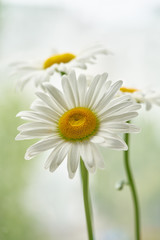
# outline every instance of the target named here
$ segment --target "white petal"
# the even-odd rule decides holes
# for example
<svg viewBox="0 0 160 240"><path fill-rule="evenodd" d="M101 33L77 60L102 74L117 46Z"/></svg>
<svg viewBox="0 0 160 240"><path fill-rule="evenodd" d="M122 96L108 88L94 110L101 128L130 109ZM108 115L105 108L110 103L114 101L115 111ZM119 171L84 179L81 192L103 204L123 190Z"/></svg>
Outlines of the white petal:
<svg viewBox="0 0 160 240"><path fill-rule="evenodd" d="M63 95L60 91L51 84L49 83L45 83L45 85L44 85L46 88L49 94L54 100L59 107L62 108L63 112L64 111L68 110L68 107Z"/></svg>
<svg viewBox="0 0 160 240"><path fill-rule="evenodd" d="M17 129L17 130L22 131L34 129L41 128L49 128L54 126L54 127L56 126L51 123L42 122L38 122L34 123L36 122L30 122L32 123L27 123L20 125Z"/></svg>
<svg viewBox="0 0 160 240"><path fill-rule="evenodd" d="M62 142L61 144L60 144L52 151L45 164L45 168L50 168L48 169L52 172L56 170L57 168L62 162L66 156L69 150L70 146L70 144Z"/></svg>
<svg viewBox="0 0 160 240"><path fill-rule="evenodd" d="M129 95L122 95L124 96L117 97L111 100L112 101L108 104L108 108L112 107L120 103L121 103L129 101L133 101L131 100L131 96Z"/></svg>
<svg viewBox="0 0 160 240"><path fill-rule="evenodd" d="M137 103L139 104L133 104L129 106L124 108L122 112L121 110L121 113L124 113L136 111L140 109L141 109L141 104Z"/></svg>
<svg viewBox="0 0 160 240"><path fill-rule="evenodd" d="M125 102L118 104L112 107L111 106L108 110L108 106L104 107L98 114L102 120L104 118L107 116L110 116L120 111L126 107L132 105L134 105L130 102Z"/></svg>
<svg viewBox="0 0 160 240"><path fill-rule="evenodd" d="M46 93L40 92L36 92L36 94L41 100L45 102L45 104L56 112L60 114L62 114L65 112L63 111L56 105L54 101L52 101L52 100Z"/></svg>
<svg viewBox="0 0 160 240"><path fill-rule="evenodd" d="M88 63L93 63L96 61L92 61L96 59L97 55L102 54L107 54L111 53L102 46L98 45L97 46L91 47L82 51L80 51L82 52L78 54L76 60L77 62Z"/></svg>
<svg viewBox="0 0 160 240"><path fill-rule="evenodd" d="M106 91L105 85L107 78L108 74L107 73L103 73L100 77L100 79L98 81L93 93L92 98L90 102L88 107L90 108L94 108L98 103L99 105L100 100L103 98L104 94Z"/></svg>
<svg viewBox="0 0 160 240"><path fill-rule="evenodd" d="M100 79L100 75L96 75L98 76L95 76L90 85L86 95L85 98L85 105L88 107L92 99L92 97L94 93L96 87L99 79Z"/></svg>
<svg viewBox="0 0 160 240"><path fill-rule="evenodd" d="M49 117L57 122L59 118L61 115L58 111L58 113L52 109L47 107L48 106L38 105L32 105L31 108L33 110L37 112L37 113L41 113L43 116L44 114L49 116Z"/></svg>
<svg viewBox="0 0 160 240"><path fill-rule="evenodd" d="M104 122L102 123L114 121L115 122L128 121L137 116L138 116L138 113L136 112L128 112L130 113L126 113L113 116L107 117L101 121Z"/></svg>
<svg viewBox="0 0 160 240"><path fill-rule="evenodd" d="M109 80L107 80L106 84L105 82L105 86L106 92L108 90L111 85L112 82Z"/></svg>
<svg viewBox="0 0 160 240"><path fill-rule="evenodd" d="M105 166L104 160L101 154L96 145L97 144L92 144L90 145L92 150L93 155L96 165L98 168L102 168L102 170Z"/></svg>
<svg viewBox="0 0 160 240"><path fill-rule="evenodd" d="M44 139L34 144L28 148L26 153L25 155L25 159L28 160L29 160L39 153L50 149L55 147L61 140L61 138L57 136L53 137L45 139Z"/></svg>
<svg viewBox="0 0 160 240"><path fill-rule="evenodd" d="M87 85L86 76L82 74L81 74L78 79L78 84L79 96L80 106L84 107L85 100L84 97L86 94L87 89Z"/></svg>
<svg viewBox="0 0 160 240"><path fill-rule="evenodd" d="M90 144L91 143L84 143L86 144L82 144L81 147L80 154L88 171L92 173L95 172L96 168L96 164L94 160L93 153L92 155L92 150Z"/></svg>
<svg viewBox="0 0 160 240"><path fill-rule="evenodd" d="M35 129L27 130L21 132L21 133L16 136L15 140L20 140L33 139L37 138L50 137L55 135L56 133L57 135L57 131L56 129L48 128L39 128Z"/></svg>
<svg viewBox="0 0 160 240"><path fill-rule="evenodd" d="M99 144L104 142L104 138L99 136L94 136L91 138L91 142L96 143L98 143Z"/></svg>
<svg viewBox="0 0 160 240"><path fill-rule="evenodd" d="M43 114L30 111L24 111L20 112L15 116L20 117L21 117L21 119L32 121L39 121L51 123L53 122L54 124L55 119L50 117L46 115L44 114L46 113Z"/></svg>
<svg viewBox="0 0 160 240"><path fill-rule="evenodd" d="M71 71L69 74L69 77L70 83L74 97L75 103L77 108L80 104L79 96L78 87L77 85L78 83L76 79L76 76L75 71Z"/></svg>
<svg viewBox="0 0 160 240"><path fill-rule="evenodd" d="M34 109L34 107L38 105L43 106L49 107L45 104L46 103L42 101L42 100L38 98L36 99L32 102L32 103L30 107L30 109ZM42 88L42 85L41 86Z"/></svg>
<svg viewBox="0 0 160 240"><path fill-rule="evenodd" d="M100 144L100 146L106 147L116 150L127 150L128 148L126 144L118 135L105 133L106 132L101 132L97 133L100 134L98 135L104 137L105 141L104 143Z"/></svg>
<svg viewBox="0 0 160 240"><path fill-rule="evenodd" d="M72 144L72 146L69 152L67 162L68 173L70 178L73 178L78 167L78 166L80 159L79 147L78 144L74 143L76 144Z"/></svg>
<svg viewBox="0 0 160 240"><path fill-rule="evenodd" d="M112 139L108 140L107 138L106 142L101 145L101 146L109 148L113 150L121 150L125 151L129 149L128 148L126 144L116 139Z"/></svg>
<svg viewBox="0 0 160 240"><path fill-rule="evenodd" d="M102 131L102 132L106 130L114 133L137 133L141 130L139 128L132 124L125 123L119 122L121 123L115 122L107 122L109 123L101 124L100 131Z"/></svg>
<svg viewBox="0 0 160 240"><path fill-rule="evenodd" d="M56 164L57 159L58 155L59 152L65 143L66 142L62 141L56 146L54 146L56 147L52 150L45 163L44 168L47 169L49 168L51 164Z"/></svg>
<svg viewBox="0 0 160 240"><path fill-rule="evenodd" d="M80 68L86 70L87 69L87 65L84 61L86 60L84 58L81 62L81 60L79 61L78 59L74 60L73 58L72 63L72 68Z"/></svg>
<svg viewBox="0 0 160 240"><path fill-rule="evenodd" d="M64 75L62 78L62 87L64 92L65 98L66 96L66 101L68 102L70 107L72 108L76 107L76 102L75 100L73 91L71 85L70 80L67 78L69 77Z"/></svg>
<svg viewBox="0 0 160 240"><path fill-rule="evenodd" d="M106 92L106 96L102 99L101 103L97 106L95 110L97 111L95 112L100 112L103 108L107 106L116 93L120 88L121 87L123 82L121 80L116 82L115 82L109 89L107 93Z"/></svg>

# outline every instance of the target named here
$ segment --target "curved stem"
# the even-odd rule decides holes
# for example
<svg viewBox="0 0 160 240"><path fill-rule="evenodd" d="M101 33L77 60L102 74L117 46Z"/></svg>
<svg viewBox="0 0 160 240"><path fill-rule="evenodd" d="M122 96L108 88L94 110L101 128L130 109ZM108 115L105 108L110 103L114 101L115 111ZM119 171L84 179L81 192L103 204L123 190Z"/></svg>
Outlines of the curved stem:
<svg viewBox="0 0 160 240"><path fill-rule="evenodd" d="M82 159L81 158L80 163L81 176L82 182L83 192L83 196L85 212L87 226L88 234L88 239L90 240L94 240L93 233L92 219L91 208L90 198L89 191L89 177L88 172L84 164Z"/></svg>
<svg viewBox="0 0 160 240"><path fill-rule="evenodd" d="M128 151L124 151L124 162L126 174L128 179L128 183L130 187L132 198L134 207L134 211L135 227L135 238L136 240L140 240L140 216L138 200L137 194L136 190L133 176L131 170L129 160L129 149ZM128 146L129 148L129 135L127 132L124 136L124 139L126 143Z"/></svg>

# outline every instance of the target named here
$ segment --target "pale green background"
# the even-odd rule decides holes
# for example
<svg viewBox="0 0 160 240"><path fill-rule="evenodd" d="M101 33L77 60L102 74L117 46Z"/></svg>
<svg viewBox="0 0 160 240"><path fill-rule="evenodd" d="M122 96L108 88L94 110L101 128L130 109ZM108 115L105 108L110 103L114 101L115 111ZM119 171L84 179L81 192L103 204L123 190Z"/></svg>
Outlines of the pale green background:
<svg viewBox="0 0 160 240"><path fill-rule="evenodd" d="M15 91L16 80L8 77L9 68L7 66L11 61L43 53L48 48L58 48L58 50L76 52L98 40L115 53L111 56L99 58L100 67L89 67L89 73L101 73L105 71L109 72L109 78L114 81L120 79L124 80L126 85L141 88L149 86L160 90L160 70L159 66L160 46L160 5L158 1L136 1L130 5L125 1L82 1L76 4L72 1L52 1L46 5L42 0L40 5L35 1L31 5L25 1L15 3L11 1L4 1L0 8L0 79L1 83L0 94L0 143L1 148L0 167L0 240L70 240L87 240L80 179L78 170L74 180L68 180L65 162L53 175L44 169L43 165L46 157L45 153L38 158L28 161L24 160L25 149L34 141L16 142L14 139L17 133L16 128L23 122L15 117L19 111L28 109L31 102L34 97L34 90L31 84L21 93ZM160 240L160 163L159 159L160 151L159 123L160 115L158 107L154 107L150 112L140 111L140 116L134 122L143 129L140 134L131 135L131 162L139 195L141 210L143 240ZM95 230L97 240L133 240L133 219L132 204L129 190L126 186L123 191L116 191L114 187L116 182L125 178L123 163L123 153L102 149L106 162L106 170L98 170L91 178L91 191L93 203Z"/></svg>

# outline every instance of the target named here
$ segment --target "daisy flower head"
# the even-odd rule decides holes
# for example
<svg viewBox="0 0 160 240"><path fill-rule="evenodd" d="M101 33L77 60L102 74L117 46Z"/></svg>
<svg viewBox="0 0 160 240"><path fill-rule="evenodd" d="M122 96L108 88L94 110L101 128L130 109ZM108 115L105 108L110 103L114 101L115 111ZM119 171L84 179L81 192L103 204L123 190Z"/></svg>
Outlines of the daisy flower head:
<svg viewBox="0 0 160 240"><path fill-rule="evenodd" d="M127 144L120 138L119 133L124 133L139 132L139 129L135 126L125 122L139 115L137 112L141 105L131 102L128 96L123 96L115 98L115 95L121 86L123 81L118 81L112 84L110 80L108 82L106 73L95 76L89 87L87 87L87 83L86 76L81 74L77 79L75 72L73 70L70 74L62 77L62 86L63 92L54 87L51 83L44 83L44 90L36 93L38 98L32 103L30 111L24 111L17 114L21 118L30 122L22 125L17 129L21 132L17 135L16 140L20 140L40 138L41 140L37 142L28 148L25 155L25 159L28 160L40 153L47 150L51 151L45 164L45 168L53 172L67 156L67 165L69 177L73 178L78 167L80 159L81 157L86 167L89 172L95 172L96 168L104 168L104 161L97 146L100 146L117 150L127 150Z"/></svg>
<svg viewBox="0 0 160 240"><path fill-rule="evenodd" d="M146 108L146 110L150 110L152 107L152 105L155 105L160 106L160 91L159 93L152 89L147 89L141 90L133 88L120 87L120 91L122 95L129 94L133 100L134 101L141 104L144 104Z"/></svg>
<svg viewBox="0 0 160 240"><path fill-rule="evenodd" d="M100 45L96 45L94 46L84 50L78 54L77 55L72 53L57 53L56 51L52 51L48 56L41 58L43 59L35 60L31 59L29 60L25 60L13 63L11 65L13 68L12 76L16 76L18 78L18 82L17 86L22 90L26 84L30 81L33 81L36 87L40 85L44 82L48 82L49 81L51 76L56 72L57 72L62 75L67 74L73 69L78 68L83 69L87 69L87 65L90 64L95 64L96 62L96 57L101 54L109 54L110 52Z"/></svg>

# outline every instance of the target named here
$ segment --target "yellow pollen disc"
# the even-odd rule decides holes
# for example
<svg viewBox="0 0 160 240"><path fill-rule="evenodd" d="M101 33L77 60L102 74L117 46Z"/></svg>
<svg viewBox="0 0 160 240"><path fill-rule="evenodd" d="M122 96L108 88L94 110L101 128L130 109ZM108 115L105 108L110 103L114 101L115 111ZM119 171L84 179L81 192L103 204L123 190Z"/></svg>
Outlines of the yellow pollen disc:
<svg viewBox="0 0 160 240"><path fill-rule="evenodd" d="M76 57L76 56L70 53L63 53L65 54L60 54L52 56L45 61L43 65L43 69L44 69L48 68L54 64L67 63L69 62Z"/></svg>
<svg viewBox="0 0 160 240"><path fill-rule="evenodd" d="M134 93L134 92L138 91L138 89L132 88L121 87L120 90L122 92Z"/></svg>
<svg viewBox="0 0 160 240"><path fill-rule="evenodd" d="M98 120L96 116L90 109L81 107L76 107L78 108L74 108L64 113L59 120L59 125L58 123L60 133L62 137L68 140L82 140L94 135L96 132L98 128L99 124Z"/></svg>

